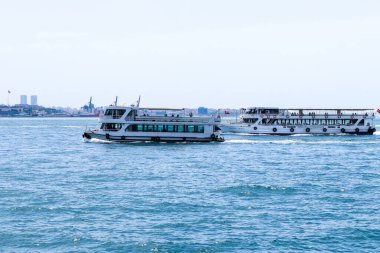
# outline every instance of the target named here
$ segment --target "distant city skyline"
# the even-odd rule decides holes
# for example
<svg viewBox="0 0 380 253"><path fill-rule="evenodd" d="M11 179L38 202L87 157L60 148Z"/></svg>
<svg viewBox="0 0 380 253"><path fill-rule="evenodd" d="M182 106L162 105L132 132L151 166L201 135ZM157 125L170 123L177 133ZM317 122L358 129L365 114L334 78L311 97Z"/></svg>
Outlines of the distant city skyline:
<svg viewBox="0 0 380 253"><path fill-rule="evenodd" d="M328 1L324 0L313 2L297 0L283 1L190 1L117 1L107 2L93 0L56 2L39 0L35 1L4 1L0 10L0 28L2 32L0 43L0 93L0 104L7 104L8 90L11 103L16 104L22 94L38 94L38 103L45 106L69 106L78 108L86 104L92 95L95 106L110 105L119 95L119 103L132 104L142 95L142 106L233 108L252 106L307 107L380 107L380 48L380 2L373 0L362 2L350 0Z"/></svg>

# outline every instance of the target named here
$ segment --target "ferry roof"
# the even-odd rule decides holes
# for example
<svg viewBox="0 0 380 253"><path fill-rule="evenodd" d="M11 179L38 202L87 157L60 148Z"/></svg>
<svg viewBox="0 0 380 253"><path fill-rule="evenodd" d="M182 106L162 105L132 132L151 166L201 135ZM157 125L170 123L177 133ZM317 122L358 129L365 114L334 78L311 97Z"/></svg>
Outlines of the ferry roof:
<svg viewBox="0 0 380 253"><path fill-rule="evenodd" d="M135 109L150 110L155 110L170 111L181 111L186 109L184 108L137 108Z"/></svg>
<svg viewBox="0 0 380 253"><path fill-rule="evenodd" d="M272 109L289 110L306 110L323 111L335 111L339 110L344 111L364 111L375 110L373 109L361 109L363 108L355 109L351 108L347 109L343 108L338 108L334 109L328 108L288 108L270 107L249 107L245 108L240 108L243 109Z"/></svg>
<svg viewBox="0 0 380 253"><path fill-rule="evenodd" d="M240 108L243 109L279 109L279 107L248 107L246 108Z"/></svg>
<svg viewBox="0 0 380 253"><path fill-rule="evenodd" d="M339 108L335 109L321 108L317 109L313 108L290 108L288 109L282 109L285 110L307 110L324 111L335 111L339 110L344 111L362 111L375 110L373 109L351 109L353 108L349 109Z"/></svg>
<svg viewBox="0 0 380 253"><path fill-rule="evenodd" d="M145 107L137 107L121 105L109 105L111 106L107 106L106 109L128 109L145 110L153 110L170 111L181 111L186 109L184 108L163 108Z"/></svg>

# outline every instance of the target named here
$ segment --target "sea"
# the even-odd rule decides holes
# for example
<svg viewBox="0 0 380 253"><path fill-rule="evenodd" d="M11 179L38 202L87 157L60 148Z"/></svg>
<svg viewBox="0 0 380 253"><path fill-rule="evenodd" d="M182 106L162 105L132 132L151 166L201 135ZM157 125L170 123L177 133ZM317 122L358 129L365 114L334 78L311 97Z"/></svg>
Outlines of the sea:
<svg viewBox="0 0 380 253"><path fill-rule="evenodd" d="M83 142L81 135L85 129L95 127L97 119L85 118L0 118L0 252L380 252L380 131L371 136L340 135L334 136L258 136L225 134L225 143L183 143L179 144L137 143L126 144L91 142ZM376 126L380 130L380 121Z"/></svg>

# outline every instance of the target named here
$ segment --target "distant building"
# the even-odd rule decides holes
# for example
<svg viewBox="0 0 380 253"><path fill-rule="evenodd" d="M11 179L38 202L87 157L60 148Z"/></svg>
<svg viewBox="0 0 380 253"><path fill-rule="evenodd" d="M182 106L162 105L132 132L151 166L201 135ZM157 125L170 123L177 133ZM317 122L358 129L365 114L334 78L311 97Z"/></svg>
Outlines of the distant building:
<svg viewBox="0 0 380 253"><path fill-rule="evenodd" d="M31 98L31 105L33 106L37 106L38 104L37 99L37 95L32 95Z"/></svg>
<svg viewBox="0 0 380 253"><path fill-rule="evenodd" d="M198 110L198 115L207 115L208 113L208 108L203 107L199 107Z"/></svg>
<svg viewBox="0 0 380 253"><path fill-rule="evenodd" d="M23 105L27 105L28 104L27 101L27 95L21 95L20 98L20 104Z"/></svg>

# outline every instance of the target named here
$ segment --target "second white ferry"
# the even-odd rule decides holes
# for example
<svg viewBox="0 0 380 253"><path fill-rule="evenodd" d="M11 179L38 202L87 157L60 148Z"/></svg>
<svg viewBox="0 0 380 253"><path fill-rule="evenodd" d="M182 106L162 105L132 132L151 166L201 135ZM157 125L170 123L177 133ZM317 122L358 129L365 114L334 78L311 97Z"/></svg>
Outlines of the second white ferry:
<svg viewBox="0 0 380 253"><path fill-rule="evenodd" d="M221 128L224 133L228 132L237 133L260 134L281 135L304 134L346 134L371 135L376 131L374 122L375 114L373 109L282 109L271 107L253 107L245 109L241 109L239 120L226 122L221 125Z"/></svg>
<svg viewBox="0 0 380 253"><path fill-rule="evenodd" d="M113 105L105 108L105 115L99 118L100 129L88 130L83 133L84 140L96 139L117 142L139 142L143 141L162 142L223 142L224 138L221 136L221 132L218 126L220 123L220 117L208 116L194 116L190 113L186 114L184 109L158 108L141 108L133 105L129 107ZM162 112L159 115L158 111Z"/></svg>

